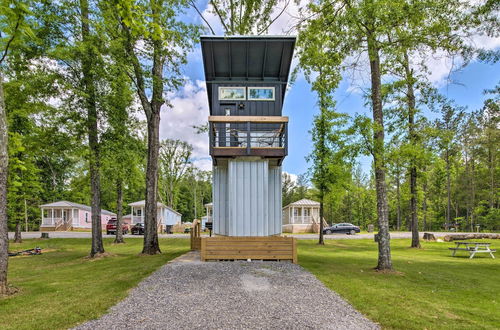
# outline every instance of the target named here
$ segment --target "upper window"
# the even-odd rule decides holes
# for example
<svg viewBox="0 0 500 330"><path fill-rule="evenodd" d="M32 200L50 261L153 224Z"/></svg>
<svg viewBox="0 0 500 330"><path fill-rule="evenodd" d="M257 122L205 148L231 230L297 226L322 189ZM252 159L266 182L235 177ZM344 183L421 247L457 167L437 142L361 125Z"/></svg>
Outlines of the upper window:
<svg viewBox="0 0 500 330"><path fill-rule="evenodd" d="M219 87L219 100L246 100L246 91L245 87Z"/></svg>
<svg viewBox="0 0 500 330"><path fill-rule="evenodd" d="M248 87L248 100L270 101L274 101L275 99L275 88L273 87Z"/></svg>

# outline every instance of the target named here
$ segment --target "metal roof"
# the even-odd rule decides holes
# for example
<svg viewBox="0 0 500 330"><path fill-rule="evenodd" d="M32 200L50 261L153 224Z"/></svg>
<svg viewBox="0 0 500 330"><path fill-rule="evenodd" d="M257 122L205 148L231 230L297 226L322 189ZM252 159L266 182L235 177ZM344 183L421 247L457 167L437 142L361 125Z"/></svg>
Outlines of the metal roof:
<svg viewBox="0 0 500 330"><path fill-rule="evenodd" d="M284 207L285 208L287 208L293 206L320 206L320 203L312 200L306 199L301 199L301 200L291 203Z"/></svg>
<svg viewBox="0 0 500 330"><path fill-rule="evenodd" d="M175 213L179 215L183 215L170 207L160 202L157 202L157 207L161 207L166 208ZM145 200L140 200L142 201L139 201L127 204L130 206L135 206L133 207L140 206L145 206Z"/></svg>
<svg viewBox="0 0 500 330"><path fill-rule="evenodd" d="M296 38L295 36L201 36L201 44L207 89L210 103L211 103L211 84L218 82L250 82L254 83L263 82L274 82L287 84ZM283 98L286 88L283 88Z"/></svg>
<svg viewBox="0 0 500 330"><path fill-rule="evenodd" d="M40 205L40 207L48 208L49 207L67 207L81 209L86 211L91 212L91 207L86 205L71 202L67 201L60 201L56 202ZM103 209L101 209L101 214L110 215L116 216L116 214L107 210Z"/></svg>

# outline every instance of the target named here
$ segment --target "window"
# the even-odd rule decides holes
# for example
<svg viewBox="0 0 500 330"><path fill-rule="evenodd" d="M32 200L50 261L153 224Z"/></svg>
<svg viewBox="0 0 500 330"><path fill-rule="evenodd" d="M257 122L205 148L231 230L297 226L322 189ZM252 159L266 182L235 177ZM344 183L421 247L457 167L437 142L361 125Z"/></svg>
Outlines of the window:
<svg viewBox="0 0 500 330"><path fill-rule="evenodd" d="M88 217L88 212L86 212L85 215L85 222L88 223L89 222Z"/></svg>
<svg viewBox="0 0 500 330"><path fill-rule="evenodd" d="M274 101L275 99L275 88L273 87L248 87L248 100L269 101Z"/></svg>
<svg viewBox="0 0 500 330"><path fill-rule="evenodd" d="M137 217L138 216L142 216L142 209L137 209L136 212Z"/></svg>
<svg viewBox="0 0 500 330"><path fill-rule="evenodd" d="M219 100L246 100L246 91L245 87L219 87Z"/></svg>

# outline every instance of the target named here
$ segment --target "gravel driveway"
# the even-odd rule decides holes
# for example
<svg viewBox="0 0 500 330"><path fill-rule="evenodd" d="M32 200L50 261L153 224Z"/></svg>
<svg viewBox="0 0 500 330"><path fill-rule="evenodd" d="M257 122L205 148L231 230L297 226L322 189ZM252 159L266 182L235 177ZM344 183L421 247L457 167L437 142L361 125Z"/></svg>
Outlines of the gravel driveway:
<svg viewBox="0 0 500 330"><path fill-rule="evenodd" d="M167 264L140 283L138 287L132 290L127 298L112 308L109 313L100 318L81 325L76 329L273 329L379 329L377 325L367 319L336 294L327 288L311 274L298 265L281 262L202 262L193 259L193 253Z"/></svg>

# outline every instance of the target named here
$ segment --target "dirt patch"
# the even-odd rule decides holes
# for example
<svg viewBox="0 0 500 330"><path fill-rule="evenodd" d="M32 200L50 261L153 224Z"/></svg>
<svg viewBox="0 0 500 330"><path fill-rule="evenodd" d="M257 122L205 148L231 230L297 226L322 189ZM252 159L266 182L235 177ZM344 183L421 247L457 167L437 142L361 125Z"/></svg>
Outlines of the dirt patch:
<svg viewBox="0 0 500 330"><path fill-rule="evenodd" d="M108 257L113 257L117 255L112 253L106 252L102 253L99 253L93 256L94 257L89 256L91 255L84 257L84 259L89 261L93 261Z"/></svg>
<svg viewBox="0 0 500 330"><path fill-rule="evenodd" d="M399 271L393 270L379 270L375 268L373 271L378 274L396 275L400 276L404 276L406 274L404 273Z"/></svg>
<svg viewBox="0 0 500 330"><path fill-rule="evenodd" d="M6 294L0 294L0 299L5 299L13 296L19 293L20 293L20 289L16 287L10 286L6 289L8 290Z"/></svg>

